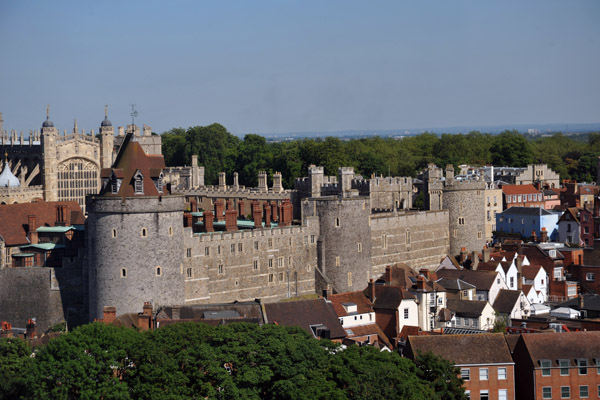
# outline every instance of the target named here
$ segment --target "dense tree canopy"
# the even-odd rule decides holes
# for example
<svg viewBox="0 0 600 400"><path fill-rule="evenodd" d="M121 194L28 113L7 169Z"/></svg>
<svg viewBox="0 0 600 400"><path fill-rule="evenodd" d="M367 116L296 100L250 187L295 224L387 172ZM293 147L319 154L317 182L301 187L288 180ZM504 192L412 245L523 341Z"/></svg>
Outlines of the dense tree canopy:
<svg viewBox="0 0 600 400"><path fill-rule="evenodd" d="M449 363L433 357L421 371L419 365L401 357L397 353L381 352L372 347L350 347L345 350L332 342L313 339L302 329L270 325L236 324L216 327L195 323L176 324L145 332L95 323L80 327L51 341L44 347L36 349L32 358L30 348L21 340L0 339L0 398L117 399L187 399L191 398L230 399L406 399L464 398L462 387L443 383L456 380L455 370ZM443 397L435 392L446 393Z"/></svg>
<svg viewBox="0 0 600 400"><path fill-rule="evenodd" d="M200 164L205 167L205 179L207 184L216 184L218 172L225 171L231 184L233 172L238 172L240 184L252 187L257 185L257 173L262 170L267 171L270 179L274 171L282 172L284 187L292 188L296 177L306 176L308 165L313 164L323 166L327 175L336 175L340 166L353 166L356 172L366 177L373 175L414 176L431 162L443 167L447 164L453 164L456 168L461 164L523 167L530 163L544 163L560 174L561 178L589 182L596 179L597 159L600 154L600 133L591 133L583 140L560 134L529 138L513 130L494 135L474 131L467 134L443 134L439 136L431 133L425 133L400 139L373 137L343 141L332 137L273 143L258 135L250 134L240 140L217 123L204 127L193 127L186 130L177 128L163 134L163 151L168 166L189 164L192 154L198 154Z"/></svg>

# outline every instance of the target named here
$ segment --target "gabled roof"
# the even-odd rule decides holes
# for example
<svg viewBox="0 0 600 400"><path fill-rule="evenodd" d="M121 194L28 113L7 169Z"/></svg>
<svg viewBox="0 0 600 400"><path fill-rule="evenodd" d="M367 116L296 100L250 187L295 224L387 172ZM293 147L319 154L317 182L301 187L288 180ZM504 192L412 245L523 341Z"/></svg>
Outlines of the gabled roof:
<svg viewBox="0 0 600 400"><path fill-rule="evenodd" d="M476 287L469 283L457 278L451 279L453 278L439 278L436 282L443 287L448 290L466 290L473 289Z"/></svg>
<svg viewBox="0 0 600 400"><path fill-rule="evenodd" d="M526 297L533 288L533 285L523 284L522 287L522 292L523 292Z"/></svg>
<svg viewBox="0 0 600 400"><path fill-rule="evenodd" d="M296 326L300 327L306 331L312 336L314 336L311 326L323 324L330 332L330 339L337 339L346 337L346 333L340 324L339 319L334 310L332 304L325 301L325 299L318 299L273 303L268 303L264 305L266 312L268 322L286 326Z"/></svg>
<svg viewBox="0 0 600 400"><path fill-rule="evenodd" d="M477 266L477 270L480 271L496 271L500 262L501 261L497 261L493 260L495 261L484 262L480 262Z"/></svg>
<svg viewBox="0 0 600 400"><path fill-rule="evenodd" d="M28 215L36 215L36 228L42 226L56 226L56 205L62 205L66 207L66 211L64 214L65 224L70 225L83 223L84 219L80 205L75 201L57 201L55 202L41 202L0 205L0 237L3 238L6 245L11 246L24 245L29 243L27 238L28 226Z"/></svg>
<svg viewBox="0 0 600 400"><path fill-rule="evenodd" d="M559 222L569 221L573 221L578 224L580 223L580 222L577 216L578 214L578 209L574 207L570 207L572 208L567 208L563 214L559 219Z"/></svg>
<svg viewBox="0 0 600 400"><path fill-rule="evenodd" d="M349 292L329 295L327 298L331 303L338 317L340 317L349 315L344 306L344 303L352 303L356 304L358 314L368 313L373 311L371 304L369 300L362 291L357 291L353 292Z"/></svg>
<svg viewBox="0 0 600 400"><path fill-rule="evenodd" d="M538 275L540 270L543 269L541 265L536 265L530 264L532 265L528 265L522 266L522 276L529 280L534 280L537 275Z"/></svg>
<svg viewBox="0 0 600 400"><path fill-rule="evenodd" d="M452 279L460 279L475 286L477 290L490 290L498 275L498 273L494 271L466 270L450 270L442 269L437 272L438 276L440 277Z"/></svg>
<svg viewBox="0 0 600 400"><path fill-rule="evenodd" d="M462 317L473 318L479 318L488 303L487 301L464 300L452 299L447 299L447 308L456 314L456 316Z"/></svg>
<svg viewBox="0 0 600 400"><path fill-rule="evenodd" d="M373 304L373 309L398 309L398 308L403 300L413 300L417 298L405 289L397 286L377 285L375 287L375 301ZM365 289L369 291L369 288Z"/></svg>
<svg viewBox="0 0 600 400"><path fill-rule="evenodd" d="M411 336L408 339L411 352L415 355L419 352L425 353L429 351L450 361L457 365L513 364L513 360L503 334L499 333L491 334L457 335ZM477 348L477 352L472 350Z"/></svg>
<svg viewBox="0 0 600 400"><path fill-rule="evenodd" d="M523 185L503 185L501 189L504 194L509 195L527 194L540 193L540 191L536 187L531 184L527 184Z"/></svg>
<svg viewBox="0 0 600 400"><path fill-rule="evenodd" d="M515 349L522 348L524 344L536 368L540 366L539 360L551 360L553 366L557 366L557 360L564 359L572 360L581 358L588 359L588 365L594 365L590 358L600 358L600 331L584 331L580 332L548 333L541 334L537 333L527 333L521 334L521 339Z"/></svg>
<svg viewBox="0 0 600 400"><path fill-rule="evenodd" d="M498 294L494 302L493 307L496 312L503 314L511 314L512 310L514 309L515 305L519 300L521 294L521 290L511 290L501 289Z"/></svg>
<svg viewBox="0 0 600 400"><path fill-rule="evenodd" d="M108 185L99 191L101 196L120 197L131 197L135 195L134 186L134 178L138 170L143 177L143 196L155 196L164 195L168 193L159 193L152 179L153 176L158 176L156 172L165 168L164 159L162 155L146 155L140 143L134 140L133 133L128 133L124 140L110 173L107 171L102 171L102 177L108 177L113 172L122 182L118 193L114 194L110 191L112 186Z"/></svg>
<svg viewBox="0 0 600 400"><path fill-rule="evenodd" d="M391 350L392 346L387 337L383 332L380 327L376 324L370 324L366 325L354 326L345 330L348 335L347 337L350 338L363 336L376 334L378 336L378 340L384 344ZM352 332L351 336L348 331Z"/></svg>

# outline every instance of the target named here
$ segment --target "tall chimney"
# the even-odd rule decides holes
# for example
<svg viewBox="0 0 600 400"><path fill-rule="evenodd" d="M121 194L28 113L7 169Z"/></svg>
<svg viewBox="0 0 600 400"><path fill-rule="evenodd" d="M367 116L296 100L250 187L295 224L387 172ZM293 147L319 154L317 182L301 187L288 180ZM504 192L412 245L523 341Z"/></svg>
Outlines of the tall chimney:
<svg viewBox="0 0 600 400"><path fill-rule="evenodd" d="M477 251L473 251L472 254L472 260L471 269L473 270L477 270L478 265L479 261L479 256Z"/></svg>
<svg viewBox="0 0 600 400"><path fill-rule="evenodd" d="M29 339L33 339L37 338L36 326L36 322L35 319L28 319L28 322L26 326L26 338Z"/></svg>
<svg viewBox="0 0 600 400"><path fill-rule="evenodd" d="M37 229L36 222L36 216L34 215L28 215L28 237L31 245L32 244L37 244L38 242L38 234L36 230Z"/></svg>
<svg viewBox="0 0 600 400"><path fill-rule="evenodd" d="M370 303L374 303L375 299L375 286L374 279L370 278L368 284L369 292L368 290L369 296L369 300L372 302Z"/></svg>
<svg viewBox="0 0 600 400"><path fill-rule="evenodd" d="M392 269L390 265L386 266L385 274L386 278L386 283L389 285L391 285L392 279Z"/></svg>
<svg viewBox="0 0 600 400"><path fill-rule="evenodd" d="M205 232L214 232L214 228L213 223L214 217L212 212L210 211L204 211L203 216L204 228Z"/></svg>
<svg viewBox="0 0 600 400"><path fill-rule="evenodd" d="M259 201L253 201L252 204L252 214L254 222L254 227L257 228L262 228L262 208Z"/></svg>
<svg viewBox="0 0 600 400"><path fill-rule="evenodd" d="M482 250L482 254L483 262L489 262L491 258L491 249L486 247Z"/></svg>

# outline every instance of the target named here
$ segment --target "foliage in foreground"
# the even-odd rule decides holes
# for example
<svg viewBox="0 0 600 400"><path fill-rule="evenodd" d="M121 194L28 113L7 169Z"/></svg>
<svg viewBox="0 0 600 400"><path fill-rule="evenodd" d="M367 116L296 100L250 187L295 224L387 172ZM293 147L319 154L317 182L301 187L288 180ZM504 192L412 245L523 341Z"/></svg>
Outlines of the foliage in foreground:
<svg viewBox="0 0 600 400"><path fill-rule="evenodd" d="M453 399L465 398L461 386L446 385L442 391L439 383L448 381L457 372L450 364L430 355L426 363L416 364L393 353L381 352L371 347L351 347L343 351L331 342L312 339L302 329L267 325L237 324L215 327L202 324L186 323L167 326L152 332L142 332L95 323L80 327L54 340L31 355L31 350L25 342L15 339L0 339L0 399L31 398L82 399L186 399L190 398L239 399Z"/></svg>

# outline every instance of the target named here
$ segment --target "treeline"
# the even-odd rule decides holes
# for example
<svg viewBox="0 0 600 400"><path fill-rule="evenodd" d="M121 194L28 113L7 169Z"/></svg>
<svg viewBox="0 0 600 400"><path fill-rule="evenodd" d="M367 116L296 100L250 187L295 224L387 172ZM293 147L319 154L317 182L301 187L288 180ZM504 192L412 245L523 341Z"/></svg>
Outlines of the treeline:
<svg viewBox="0 0 600 400"><path fill-rule="evenodd" d="M0 399L37 399L44 398L67 399L288 399L466 399L456 368L446 361L429 354L419 357L417 364L401 357L396 353L381 352L372 347L351 346L344 350L329 341L318 341L299 328L291 328L272 325L235 324L215 327L198 323L176 324L145 332L95 323L80 327L51 341L45 346L32 351L24 340L16 339L0 339Z"/></svg>
<svg viewBox="0 0 600 400"><path fill-rule="evenodd" d="M508 131L495 135L474 131L467 134L446 134L438 135L429 133L397 139L374 137L345 141L332 137L321 139L307 139L288 142L271 143L259 135L249 134L242 140L230 133L219 123L204 127L196 126L186 130L178 128L162 134L163 152L167 166L189 165L192 153L198 155L200 165L205 166L205 182L209 185L218 183L218 172L225 171L230 183L233 172L238 172L240 184L252 187L257 185L257 173L262 170L268 171L270 178L274 171L282 172L284 187L293 188L295 178L305 176L309 164L324 166L326 175L336 175L340 166L352 166L357 173L369 178L372 174L388 176L416 176L430 161L442 167L449 164L487 165L521 167L531 163L544 163L560 174L561 179L574 179L580 182L596 181L597 160L600 155L600 133L592 133L579 140L560 134L545 137L529 138L514 131Z"/></svg>

